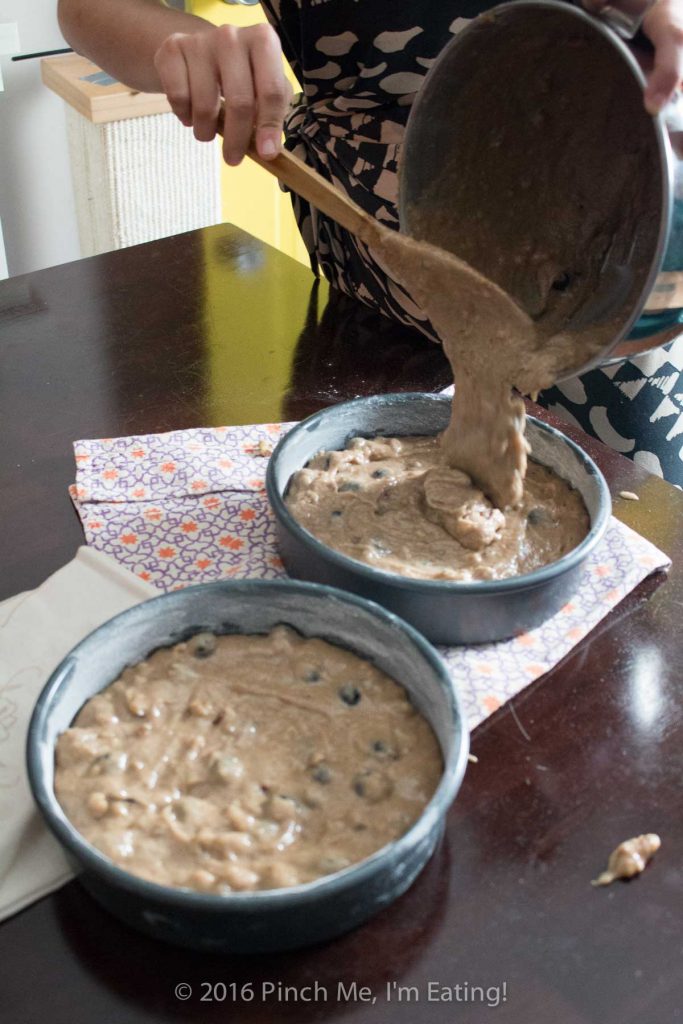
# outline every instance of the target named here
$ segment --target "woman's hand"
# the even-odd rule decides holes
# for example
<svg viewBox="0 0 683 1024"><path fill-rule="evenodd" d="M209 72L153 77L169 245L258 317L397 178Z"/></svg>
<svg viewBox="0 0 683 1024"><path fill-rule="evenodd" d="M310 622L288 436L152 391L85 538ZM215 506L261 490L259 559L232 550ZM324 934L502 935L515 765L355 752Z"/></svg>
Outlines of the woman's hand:
<svg viewBox="0 0 683 1024"><path fill-rule="evenodd" d="M225 116L223 132L223 156L228 165L238 165L243 158L253 135L259 156L266 159L274 157L280 151L283 122L293 92L284 71L281 46L276 33L269 25L260 24L243 28L228 26L209 26L205 31L171 34L159 47L154 56L154 64L173 111L184 125L193 127L195 137L201 141L211 141L216 135L221 96L225 102Z"/></svg>
<svg viewBox="0 0 683 1024"><path fill-rule="evenodd" d="M603 9L611 7L621 11L634 20L634 31L642 16L641 28L655 47L654 64L648 73L644 101L649 113L656 114L668 103L683 78L683 0L582 0L582 4L587 11L599 15Z"/></svg>
<svg viewBox="0 0 683 1024"><path fill-rule="evenodd" d="M654 67L649 75L645 96L645 104L648 111L653 114L658 113L671 98L683 78L683 0L657 0L646 13L641 27L655 47Z"/></svg>

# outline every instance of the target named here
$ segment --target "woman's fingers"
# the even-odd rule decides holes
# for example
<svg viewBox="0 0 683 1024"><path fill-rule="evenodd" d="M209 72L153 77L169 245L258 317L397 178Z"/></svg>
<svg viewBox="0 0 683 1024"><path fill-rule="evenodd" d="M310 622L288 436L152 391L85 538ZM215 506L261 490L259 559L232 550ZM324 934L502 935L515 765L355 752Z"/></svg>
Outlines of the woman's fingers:
<svg viewBox="0 0 683 1024"><path fill-rule="evenodd" d="M279 40L273 29L267 25L254 26L250 39L250 60L256 95L257 107L254 125L254 133L256 148L261 157L268 159L276 155L281 147L281 142L283 123L292 95L292 88L284 73L282 53Z"/></svg>
<svg viewBox="0 0 683 1024"><path fill-rule="evenodd" d="M168 99L173 112L186 127L190 127L192 123L192 113L189 80L185 58L183 52L183 42L186 37L180 34L173 34L167 38L157 51L154 58L155 67L161 83L162 88Z"/></svg>
<svg viewBox="0 0 683 1024"><path fill-rule="evenodd" d="M258 153L265 158L273 157L280 150L283 121L293 92L285 74L280 43L275 31L268 25L262 24L239 29L231 26L210 27L207 31L169 36L155 54L155 67L173 111L184 125L193 127L196 138L207 142L215 137L221 94L225 104L223 155L227 163L235 165L241 161L254 134Z"/></svg>
<svg viewBox="0 0 683 1024"><path fill-rule="evenodd" d="M168 37L155 53L154 62L163 89L175 114L186 127L193 127L195 137L201 141L211 141L216 135L217 116L220 102L220 91L218 79L214 70L210 44L205 33L182 34L177 33Z"/></svg>
<svg viewBox="0 0 683 1024"><path fill-rule="evenodd" d="M645 105L650 113L657 114L671 98L683 78L683 0L658 0L647 13L642 24L643 30L655 47L654 67L649 76L645 94Z"/></svg>
<svg viewBox="0 0 683 1024"><path fill-rule="evenodd" d="M216 32L214 39L217 67L225 108L223 131L223 153L225 161L232 166L239 164L245 153L251 137L256 113L256 100L245 31L229 26L221 26Z"/></svg>
<svg viewBox="0 0 683 1024"><path fill-rule="evenodd" d="M204 33L200 33L187 37L183 51L185 58L190 89L192 125L195 137L200 141L208 142L215 138L217 131L217 119L220 107L220 88L211 57L211 48Z"/></svg>

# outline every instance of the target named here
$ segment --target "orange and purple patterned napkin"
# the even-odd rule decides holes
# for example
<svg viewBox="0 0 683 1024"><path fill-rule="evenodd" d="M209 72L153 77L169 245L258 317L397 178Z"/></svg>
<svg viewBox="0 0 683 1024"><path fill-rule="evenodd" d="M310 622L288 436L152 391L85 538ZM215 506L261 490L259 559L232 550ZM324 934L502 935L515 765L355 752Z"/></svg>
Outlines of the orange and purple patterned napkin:
<svg viewBox="0 0 683 1024"><path fill-rule="evenodd" d="M70 493L81 519L87 543L110 556L160 590L172 590L191 584L229 578L276 578L285 575L275 544L275 525L263 487L268 454L291 423L217 428L206 428L116 439L82 440L74 444L77 474ZM603 540L590 559L576 595L560 612L537 629L502 643L440 648L461 693L470 728L474 727L504 703L559 662L633 588L651 573L669 568L669 557L613 517Z"/></svg>

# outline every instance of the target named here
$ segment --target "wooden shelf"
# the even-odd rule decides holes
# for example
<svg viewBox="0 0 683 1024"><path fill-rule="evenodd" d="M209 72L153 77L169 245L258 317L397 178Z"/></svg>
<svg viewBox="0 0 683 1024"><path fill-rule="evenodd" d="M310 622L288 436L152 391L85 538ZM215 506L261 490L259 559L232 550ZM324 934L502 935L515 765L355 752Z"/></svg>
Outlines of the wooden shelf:
<svg viewBox="0 0 683 1024"><path fill-rule="evenodd" d="M84 80L88 76L98 73L102 70L85 58L76 53L41 59L41 72L43 83L82 115L95 124L99 124L143 116L170 112L170 105L164 95L138 92L118 82L106 85Z"/></svg>

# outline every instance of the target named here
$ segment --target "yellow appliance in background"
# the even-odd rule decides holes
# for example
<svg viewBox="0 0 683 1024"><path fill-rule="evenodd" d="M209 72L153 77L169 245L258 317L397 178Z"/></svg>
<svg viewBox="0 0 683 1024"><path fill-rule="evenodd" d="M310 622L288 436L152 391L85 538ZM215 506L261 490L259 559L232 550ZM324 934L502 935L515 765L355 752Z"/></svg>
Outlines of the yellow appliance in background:
<svg viewBox="0 0 683 1024"><path fill-rule="evenodd" d="M223 165L221 172L222 217L224 221L234 224L308 266L309 259L294 219L289 195L282 192L276 180L247 158L237 169ZM188 0L186 8L215 24L229 24L240 27L266 21L260 5L245 5L237 3L227 3L222 0ZM285 69L296 91L301 89L288 64Z"/></svg>

